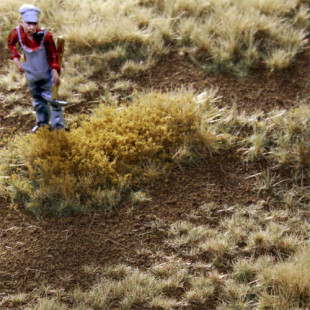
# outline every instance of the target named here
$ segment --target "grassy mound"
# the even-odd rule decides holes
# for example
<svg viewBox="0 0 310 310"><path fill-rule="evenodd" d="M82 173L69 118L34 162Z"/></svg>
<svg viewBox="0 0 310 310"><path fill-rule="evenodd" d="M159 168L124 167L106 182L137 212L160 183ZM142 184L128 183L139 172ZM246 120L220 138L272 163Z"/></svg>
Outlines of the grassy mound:
<svg viewBox="0 0 310 310"><path fill-rule="evenodd" d="M35 135L25 135L18 137L1 150L2 191L29 210L37 214L48 212L62 214L85 211L90 207L110 208L116 206L124 193L165 175L174 164L193 164L202 158L207 158L210 154L220 151L238 148L243 153L246 160L266 159L274 169L290 168L292 174L299 178L305 178L309 173L310 162L309 107L305 105L288 111L274 111L266 114L258 112L248 116L243 113L239 114L234 107L230 109L220 109L213 104L218 99L215 91L211 90L196 96L192 91L181 91L173 93L157 93L139 94L132 101L121 107L99 106L90 117L81 115L72 123L70 132L60 131L51 131L47 128L43 128ZM273 182L270 176L266 175L266 183Z"/></svg>
<svg viewBox="0 0 310 310"><path fill-rule="evenodd" d="M171 94L151 93L137 96L130 105L117 108L102 105L96 109L90 117L81 116L72 124L70 132L54 131L44 128L35 135L25 135L18 138L12 143L2 150L2 158L8 158L3 162L2 169L4 175L11 174L11 197L36 212L47 210L61 214L76 209L82 210L90 206L110 207L119 201L121 192L127 189L145 182L151 182L159 176L164 176L166 170L177 161L189 162L225 147L230 136L208 122L226 111L220 111L211 104L216 98L213 90L197 96L190 91Z"/></svg>

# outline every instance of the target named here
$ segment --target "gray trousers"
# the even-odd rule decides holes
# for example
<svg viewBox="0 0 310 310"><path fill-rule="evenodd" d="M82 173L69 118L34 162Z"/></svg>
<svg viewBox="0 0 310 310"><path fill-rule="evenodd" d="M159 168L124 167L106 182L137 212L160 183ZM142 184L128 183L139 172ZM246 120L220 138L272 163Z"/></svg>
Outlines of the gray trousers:
<svg viewBox="0 0 310 310"><path fill-rule="evenodd" d="M63 113L62 108L55 106L49 106L49 104L43 97L52 99L52 87L53 83L52 80L48 81L41 80L35 83L28 84L29 86L30 92L33 98L33 105L36 112L37 118L37 122L39 126L41 125L48 124L51 120L52 127L56 127L58 125L65 127L65 123L63 117Z"/></svg>

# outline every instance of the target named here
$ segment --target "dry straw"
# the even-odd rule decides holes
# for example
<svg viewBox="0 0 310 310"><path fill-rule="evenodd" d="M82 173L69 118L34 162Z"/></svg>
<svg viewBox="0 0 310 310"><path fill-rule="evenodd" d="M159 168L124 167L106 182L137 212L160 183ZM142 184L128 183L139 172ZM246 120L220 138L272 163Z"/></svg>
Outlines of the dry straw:
<svg viewBox="0 0 310 310"><path fill-rule="evenodd" d="M159 1L111 0L99 1L89 0L71 1L67 0L57 1L39 1L34 3L42 9L41 24L54 32L55 36L61 34L65 36L70 45L70 53L98 55L104 61L113 50L117 49L121 51L118 56L118 62L122 69L123 74L130 75L142 70L146 70L156 64L157 58L171 50L187 51L194 61L207 70L230 71L241 76L260 62L264 62L270 70L277 70L289 66L297 54L303 50L307 43L307 30L309 26L309 9L307 1L297 0L274 1L266 0L261 1L255 0L248 1L244 0L203 0L179 1L165 0ZM3 17L0 22L1 37L0 42L5 45L8 32L19 23L18 7L23 3L19 0L9 1L1 1L0 13Z"/></svg>

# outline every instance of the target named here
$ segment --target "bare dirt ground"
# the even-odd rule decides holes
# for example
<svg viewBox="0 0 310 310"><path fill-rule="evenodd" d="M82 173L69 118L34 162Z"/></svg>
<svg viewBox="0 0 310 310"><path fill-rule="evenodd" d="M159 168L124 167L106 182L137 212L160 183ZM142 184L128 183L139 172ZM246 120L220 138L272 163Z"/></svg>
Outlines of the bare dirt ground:
<svg viewBox="0 0 310 310"><path fill-rule="evenodd" d="M255 180L246 178L263 170L265 163L246 164L240 160L240 155L232 153L229 157L222 155L218 155L202 163L197 167L185 167L174 170L166 183L162 180L147 189L152 201L138 206L125 201L116 211L106 213L95 209L86 215L63 218L49 217L39 221L34 217L12 207L10 202L0 198L1 219L0 224L0 300L9 294L20 292L30 292L43 283L47 283L53 287L70 290L75 287L88 288L96 281L96 274L88 275L81 271L83 266L93 264L98 266L122 262L145 269L152 263L149 256L142 249L171 251L163 242L167 233L151 224L158 220L167 227L174 222L187 219L191 211L206 203L214 202L221 211L221 206L238 204L249 205L258 199L256 190L253 184ZM241 80L229 75L215 75L206 73L195 67L187 57L171 54L161 60L158 65L149 72L140 75L132 79L139 89L158 89L165 90L177 88L181 86L192 87L198 91L211 87L219 88L219 95L223 97L221 104L229 106L236 102L238 109L254 110L258 108L268 112L276 107L287 109L310 97L309 81L310 63L310 53L306 52L298 58L291 68L281 72L269 73L262 69L254 71L249 78ZM33 125L33 119L28 116L13 118L5 118L13 107L5 105L5 97L0 99L0 136L12 135L18 131L29 131ZM85 104L73 109L68 108L67 113L77 113L88 106ZM30 98L25 89L25 98L22 104L31 106ZM217 225L217 220L204 219L207 224ZM1 306L9 308L5 301ZM218 220L222 216L219 211Z"/></svg>

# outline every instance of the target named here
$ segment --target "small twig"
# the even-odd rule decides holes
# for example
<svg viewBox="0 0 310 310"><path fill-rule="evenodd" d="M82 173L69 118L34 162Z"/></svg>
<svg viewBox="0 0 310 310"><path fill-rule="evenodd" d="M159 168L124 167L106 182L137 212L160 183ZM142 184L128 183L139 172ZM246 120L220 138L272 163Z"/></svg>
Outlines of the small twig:
<svg viewBox="0 0 310 310"><path fill-rule="evenodd" d="M129 247L127 246L122 244L116 241L110 239L106 239L106 242L110 242L121 246L127 248Z"/></svg>
<svg viewBox="0 0 310 310"><path fill-rule="evenodd" d="M96 213L95 213L91 222L87 229L88 230L92 225L96 216Z"/></svg>
<svg viewBox="0 0 310 310"><path fill-rule="evenodd" d="M220 162L220 167L224 175L226 176L226 173L224 169L223 168L222 164Z"/></svg>
<svg viewBox="0 0 310 310"><path fill-rule="evenodd" d="M262 174L262 172L258 172L260 173L257 173L253 175L249 176L243 179L245 179L245 180L258 176Z"/></svg>
<svg viewBox="0 0 310 310"><path fill-rule="evenodd" d="M11 167L21 167L26 165L23 163L21 164L14 164L8 165Z"/></svg>
<svg viewBox="0 0 310 310"><path fill-rule="evenodd" d="M46 273L48 272L38 269L34 269L29 267L25 269L28 270L41 273Z"/></svg>

